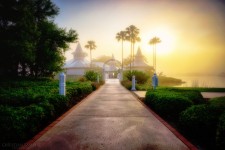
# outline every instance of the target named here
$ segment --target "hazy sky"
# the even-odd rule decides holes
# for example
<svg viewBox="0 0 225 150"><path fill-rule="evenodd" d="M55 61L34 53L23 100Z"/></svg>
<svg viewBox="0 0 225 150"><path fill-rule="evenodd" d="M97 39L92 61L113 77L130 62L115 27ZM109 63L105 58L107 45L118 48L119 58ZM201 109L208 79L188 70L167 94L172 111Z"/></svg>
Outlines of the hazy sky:
<svg viewBox="0 0 225 150"><path fill-rule="evenodd" d="M221 0L52 0L60 9L60 14L55 18L55 22L61 27L69 29L71 28L77 31L79 35L79 41L83 49L89 54L89 51L83 47L89 39L96 41L97 49L92 53L95 58L102 55L115 55L116 59L121 60L121 42L118 42L115 38L116 34L130 25L134 25L140 29L141 42L136 44L136 51L139 45L144 55L148 58L150 66L152 63L152 47L147 43L152 37L157 36L161 39L161 43L157 45L157 70L166 74L197 72L203 73L204 72L208 73L213 72L225 72L225 3ZM71 44L70 48L66 54L68 59L72 58L71 53L76 49L76 44ZM130 48L130 44L125 41L124 50L125 57L129 56Z"/></svg>

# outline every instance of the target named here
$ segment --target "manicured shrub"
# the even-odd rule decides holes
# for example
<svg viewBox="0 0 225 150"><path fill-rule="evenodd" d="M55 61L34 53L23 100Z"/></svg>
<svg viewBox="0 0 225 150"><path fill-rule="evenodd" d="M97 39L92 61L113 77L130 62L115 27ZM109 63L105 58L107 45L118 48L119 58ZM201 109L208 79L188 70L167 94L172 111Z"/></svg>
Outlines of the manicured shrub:
<svg viewBox="0 0 225 150"><path fill-rule="evenodd" d="M193 102L195 104L204 104L206 102L203 98L203 97L199 91L197 90L190 89L180 88L173 88L169 87L171 88L167 88L159 89L167 92L171 92L174 93L179 94L187 98Z"/></svg>
<svg viewBox="0 0 225 150"><path fill-rule="evenodd" d="M216 141L217 149L219 150L223 150L225 147L225 111L220 117L218 124L217 131Z"/></svg>
<svg viewBox="0 0 225 150"><path fill-rule="evenodd" d="M21 81L12 82L7 81L7 84L0 82L1 86L0 91L0 143L22 143L29 139L42 129L54 119L63 113L83 98L88 94L92 92L92 87L91 82L66 82L66 96L62 96L58 94L58 81L41 80L37 82L28 80L28 81L23 80Z"/></svg>
<svg viewBox="0 0 225 150"><path fill-rule="evenodd" d="M92 70L85 72L84 77L88 80L94 82L96 82L99 75L99 73Z"/></svg>
<svg viewBox="0 0 225 150"><path fill-rule="evenodd" d="M218 119L220 115L216 110L216 107L210 107L212 106L205 104L201 104L203 105L196 105L191 107L187 109L181 113L179 123L180 127L185 134L193 138L195 138L199 140L199 141L203 143L207 143L208 147L213 147L211 146L215 145L215 140L216 130Z"/></svg>
<svg viewBox="0 0 225 150"><path fill-rule="evenodd" d="M101 84L96 82L92 82L91 85L93 90L95 90L99 88Z"/></svg>
<svg viewBox="0 0 225 150"><path fill-rule="evenodd" d="M215 111L216 110L218 114L222 114L225 110L225 97L217 97L219 98L214 98L210 100L209 99L209 104L211 107L215 107Z"/></svg>
<svg viewBox="0 0 225 150"><path fill-rule="evenodd" d="M124 73L125 79L129 79L127 80L132 81L132 76L135 75L135 79L137 82L137 83L141 84L146 83L150 76L144 72L136 70L131 70L133 71L125 71Z"/></svg>
<svg viewBox="0 0 225 150"><path fill-rule="evenodd" d="M132 82L128 80L125 80L121 81L121 83L126 89L131 90L132 88ZM138 85L140 84L136 84L135 86L136 90L141 90L140 86Z"/></svg>
<svg viewBox="0 0 225 150"><path fill-rule="evenodd" d="M159 114L163 117L170 120L177 120L181 112L192 105L194 104L187 98L181 95L174 92L161 90L156 91L152 90L148 90L146 94L145 101L145 103L151 107L153 109Z"/></svg>
<svg viewBox="0 0 225 150"><path fill-rule="evenodd" d="M1 139L0 143L9 142L23 142L29 138L31 138L32 135L38 131L43 124L42 125L44 116L45 118L44 110L41 106L33 105L30 106L15 108L7 106L1 106L1 115L5 116L0 118L1 128L0 132L1 134Z"/></svg>
<svg viewBox="0 0 225 150"><path fill-rule="evenodd" d="M123 80L122 82L121 80L121 84L127 89L130 90L132 86L132 85L131 81L127 80Z"/></svg>
<svg viewBox="0 0 225 150"><path fill-rule="evenodd" d="M69 104L69 100L70 100L67 96L57 95L53 95L51 96L46 99L53 107L53 109L50 109L53 111L54 115L54 116L58 116L64 112L68 109L70 105ZM51 114L48 115L52 116Z"/></svg>
<svg viewBox="0 0 225 150"><path fill-rule="evenodd" d="M77 80L80 82L86 82L88 80L84 77L81 77Z"/></svg>

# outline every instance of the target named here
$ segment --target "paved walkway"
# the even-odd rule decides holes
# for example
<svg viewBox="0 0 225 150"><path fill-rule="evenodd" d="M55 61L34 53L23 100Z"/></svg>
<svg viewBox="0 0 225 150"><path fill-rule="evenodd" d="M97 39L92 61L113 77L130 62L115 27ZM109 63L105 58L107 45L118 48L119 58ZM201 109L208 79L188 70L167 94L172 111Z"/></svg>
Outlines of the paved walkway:
<svg viewBox="0 0 225 150"><path fill-rule="evenodd" d="M29 149L46 149L50 150L57 149L71 149L75 150L84 149L99 150L103 149L110 150L142 150L146 149L157 150L185 150L190 149L163 124L130 92L120 85L119 81L115 79L110 79L98 90L89 96L77 106L67 115L60 121L46 132L39 138L35 141Z"/></svg>

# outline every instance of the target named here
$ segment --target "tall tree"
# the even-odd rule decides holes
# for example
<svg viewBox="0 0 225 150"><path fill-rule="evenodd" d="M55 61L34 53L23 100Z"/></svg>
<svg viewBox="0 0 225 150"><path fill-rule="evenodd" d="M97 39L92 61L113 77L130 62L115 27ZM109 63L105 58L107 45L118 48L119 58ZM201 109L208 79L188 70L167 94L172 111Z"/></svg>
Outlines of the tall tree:
<svg viewBox="0 0 225 150"><path fill-rule="evenodd" d="M67 49L69 47L68 43L73 41L76 42L78 38L77 39L78 35L74 30L70 29L68 32L64 29L59 28L57 25L52 22L45 21L41 22L39 26L39 30L41 34L39 39L37 43L36 52L35 64L31 65L33 75L38 76L54 76L56 72L61 70L61 68L63 65L65 60L64 53Z"/></svg>
<svg viewBox="0 0 225 150"><path fill-rule="evenodd" d="M155 73L156 73L156 44L160 43L161 42L160 38L159 38L155 36L155 38L154 36L151 40L150 38L149 44L153 46L153 65Z"/></svg>
<svg viewBox="0 0 225 150"><path fill-rule="evenodd" d="M57 57L62 61L64 56L59 53L60 49L66 50L66 46L68 42L72 42L77 39L78 36L76 32L71 30L67 33L65 29L61 29L54 24L53 21L54 16L58 14L58 8L53 4L51 0L10 0L6 1L0 1L0 51L3 55L0 55L0 75L11 76L31 76L49 76L60 70L63 63L60 63L60 67L56 65L54 59L49 59L46 62L44 57L48 55L39 55L42 53L48 53L48 50L52 52L51 56ZM45 63L43 66L43 61ZM52 67L57 66L59 67Z"/></svg>
<svg viewBox="0 0 225 150"><path fill-rule="evenodd" d="M90 69L92 66L92 50L96 49L97 46L95 45L95 41L88 41L86 45L85 44L85 48L89 49L90 51Z"/></svg>
<svg viewBox="0 0 225 150"><path fill-rule="evenodd" d="M121 51L122 55L121 53L122 61L121 59L122 67L122 71L123 69L123 43L126 39L126 31L121 31L116 34L116 38L119 42L120 40L122 44L122 53Z"/></svg>
<svg viewBox="0 0 225 150"><path fill-rule="evenodd" d="M131 69L131 64L133 63L134 59L134 49L135 43L141 40L139 36L139 30L136 26L132 25L130 25L130 26L126 28L127 37L126 38L129 42L130 40L131 46L131 58L130 71Z"/></svg>

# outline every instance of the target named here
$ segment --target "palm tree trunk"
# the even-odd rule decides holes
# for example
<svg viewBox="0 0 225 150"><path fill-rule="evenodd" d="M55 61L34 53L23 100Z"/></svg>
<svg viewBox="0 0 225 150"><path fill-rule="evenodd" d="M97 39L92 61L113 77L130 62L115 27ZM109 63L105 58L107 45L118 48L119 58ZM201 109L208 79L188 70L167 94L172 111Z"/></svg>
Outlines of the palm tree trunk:
<svg viewBox="0 0 225 150"><path fill-rule="evenodd" d="M156 72L156 44L154 44L154 64L155 74Z"/></svg>
<svg viewBox="0 0 225 150"><path fill-rule="evenodd" d="M131 43L131 51L130 64L130 70L131 72L131 68L132 58L132 41Z"/></svg>
<svg viewBox="0 0 225 150"><path fill-rule="evenodd" d="M132 64L132 69L134 66L134 50L135 42L133 40L133 51Z"/></svg>
<svg viewBox="0 0 225 150"><path fill-rule="evenodd" d="M122 62L121 60L122 66L122 71L123 69L123 39L122 42Z"/></svg>
<svg viewBox="0 0 225 150"><path fill-rule="evenodd" d="M91 48L90 51L90 69L92 66L92 59Z"/></svg>
<svg viewBox="0 0 225 150"><path fill-rule="evenodd" d="M155 44L153 44L153 63L154 73L156 71L155 60Z"/></svg>
<svg viewBox="0 0 225 150"><path fill-rule="evenodd" d="M155 45L155 74L156 72L156 43Z"/></svg>

